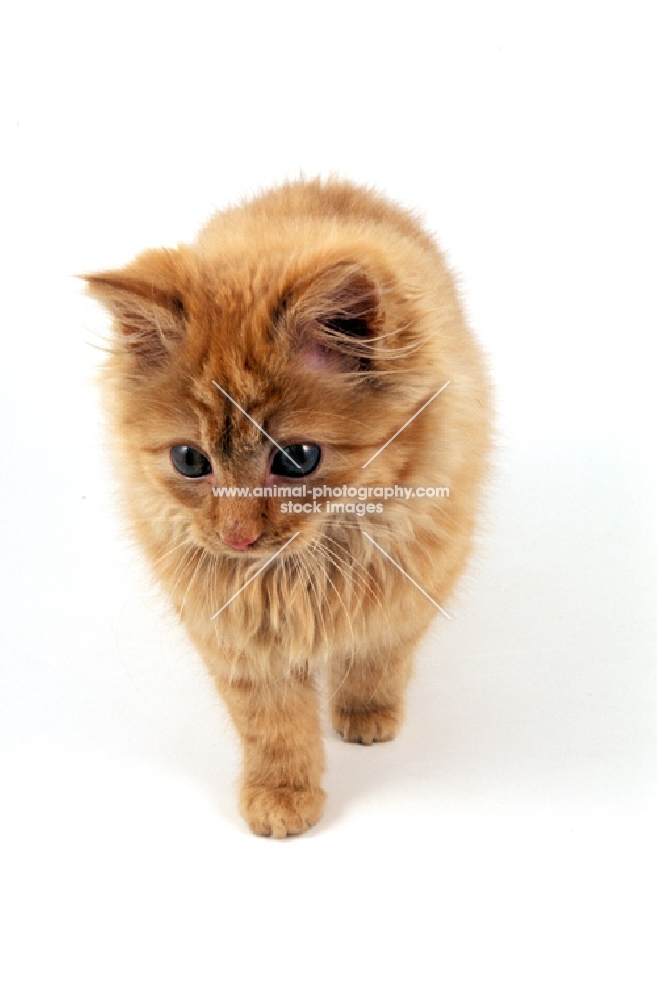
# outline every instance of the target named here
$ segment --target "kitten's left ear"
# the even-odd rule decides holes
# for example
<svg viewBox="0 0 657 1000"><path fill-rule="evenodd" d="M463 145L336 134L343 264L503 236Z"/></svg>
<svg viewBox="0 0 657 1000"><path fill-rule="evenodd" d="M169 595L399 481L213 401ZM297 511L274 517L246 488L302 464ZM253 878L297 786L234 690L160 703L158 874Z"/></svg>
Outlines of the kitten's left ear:
<svg viewBox="0 0 657 1000"><path fill-rule="evenodd" d="M87 283L89 293L108 309L115 321L120 337L120 346L125 349L136 363L143 365L155 363L169 355L184 335L187 315L184 298L184 285L176 251L168 250L153 250L141 255L131 264L120 270L96 273L81 276Z"/></svg>
<svg viewBox="0 0 657 1000"><path fill-rule="evenodd" d="M384 318L383 300L378 283L357 263L341 262L326 269L305 287L291 309L291 317L302 344L311 350L310 359L321 362L322 367L343 363L361 370L371 369L375 352L375 343L382 329Z"/></svg>

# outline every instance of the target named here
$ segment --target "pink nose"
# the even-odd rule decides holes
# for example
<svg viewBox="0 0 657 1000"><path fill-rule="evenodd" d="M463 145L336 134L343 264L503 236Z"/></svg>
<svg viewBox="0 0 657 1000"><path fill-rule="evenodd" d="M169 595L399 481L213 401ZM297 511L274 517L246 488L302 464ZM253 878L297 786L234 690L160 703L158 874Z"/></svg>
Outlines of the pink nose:
<svg viewBox="0 0 657 1000"><path fill-rule="evenodd" d="M244 536L242 535L235 535L226 533L220 535L222 541L226 544L239 551L243 551L249 548L257 539L259 535Z"/></svg>

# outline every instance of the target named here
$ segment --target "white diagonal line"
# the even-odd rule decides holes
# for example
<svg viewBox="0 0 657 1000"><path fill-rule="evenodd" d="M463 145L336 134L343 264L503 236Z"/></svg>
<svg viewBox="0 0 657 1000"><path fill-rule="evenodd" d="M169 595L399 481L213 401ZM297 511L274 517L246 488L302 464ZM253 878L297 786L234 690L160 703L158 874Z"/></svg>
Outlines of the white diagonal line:
<svg viewBox="0 0 657 1000"><path fill-rule="evenodd" d="M276 553L267 560L260 569L249 578L246 582L216 613L211 616L211 621L215 619L252 581L264 571L264 570L284 549L288 545L297 537L300 532L298 530Z"/></svg>
<svg viewBox="0 0 657 1000"><path fill-rule="evenodd" d="M417 417L450 383L450 380L448 380L402 427L390 438L385 443L362 467L364 469Z"/></svg>
<svg viewBox="0 0 657 1000"><path fill-rule="evenodd" d="M230 396L215 380L212 380L213 384L239 409L241 413L247 417L278 449L279 451L284 452L287 458L296 466L301 470L301 466L293 459L289 452L285 452L283 448Z"/></svg>
<svg viewBox="0 0 657 1000"><path fill-rule="evenodd" d="M393 563L398 570L447 618L451 620L451 618L437 602L396 562L385 550L374 541L368 533L361 529L363 533L382 554Z"/></svg>

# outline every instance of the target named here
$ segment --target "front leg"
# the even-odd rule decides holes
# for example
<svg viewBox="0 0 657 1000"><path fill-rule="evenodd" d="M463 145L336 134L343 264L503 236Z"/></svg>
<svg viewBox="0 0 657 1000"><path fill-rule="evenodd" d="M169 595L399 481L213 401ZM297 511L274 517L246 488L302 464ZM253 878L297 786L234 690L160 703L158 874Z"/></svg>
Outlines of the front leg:
<svg viewBox="0 0 657 1000"><path fill-rule="evenodd" d="M347 741L369 745L373 743L391 740L396 736L403 719L405 690L412 672L412 660L408 652L386 650L373 655L333 661L329 666L329 704L332 723L337 732Z"/></svg>
<svg viewBox="0 0 657 1000"><path fill-rule="evenodd" d="M310 677L293 675L268 684L246 680L219 682L219 688L240 736L243 750L243 770L240 800L241 812L253 832L259 835L280 838L301 833L317 822L322 815L325 796L320 784L324 766L324 753L320 725L317 693Z"/></svg>

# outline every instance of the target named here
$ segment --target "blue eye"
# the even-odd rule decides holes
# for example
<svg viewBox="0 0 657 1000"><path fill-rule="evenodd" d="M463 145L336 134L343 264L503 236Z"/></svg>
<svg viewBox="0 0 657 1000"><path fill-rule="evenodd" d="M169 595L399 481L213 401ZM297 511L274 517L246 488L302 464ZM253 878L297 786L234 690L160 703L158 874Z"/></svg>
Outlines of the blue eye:
<svg viewBox="0 0 657 1000"><path fill-rule="evenodd" d="M172 464L177 471L187 478L200 478L207 475L212 472L212 466L208 458L200 451L188 445L177 445L170 448L170 453Z"/></svg>
<svg viewBox="0 0 657 1000"><path fill-rule="evenodd" d="M270 469L272 474L292 478L302 478L310 474L318 467L321 457L321 447L316 444L294 444L286 446L282 451L276 451L273 456Z"/></svg>

